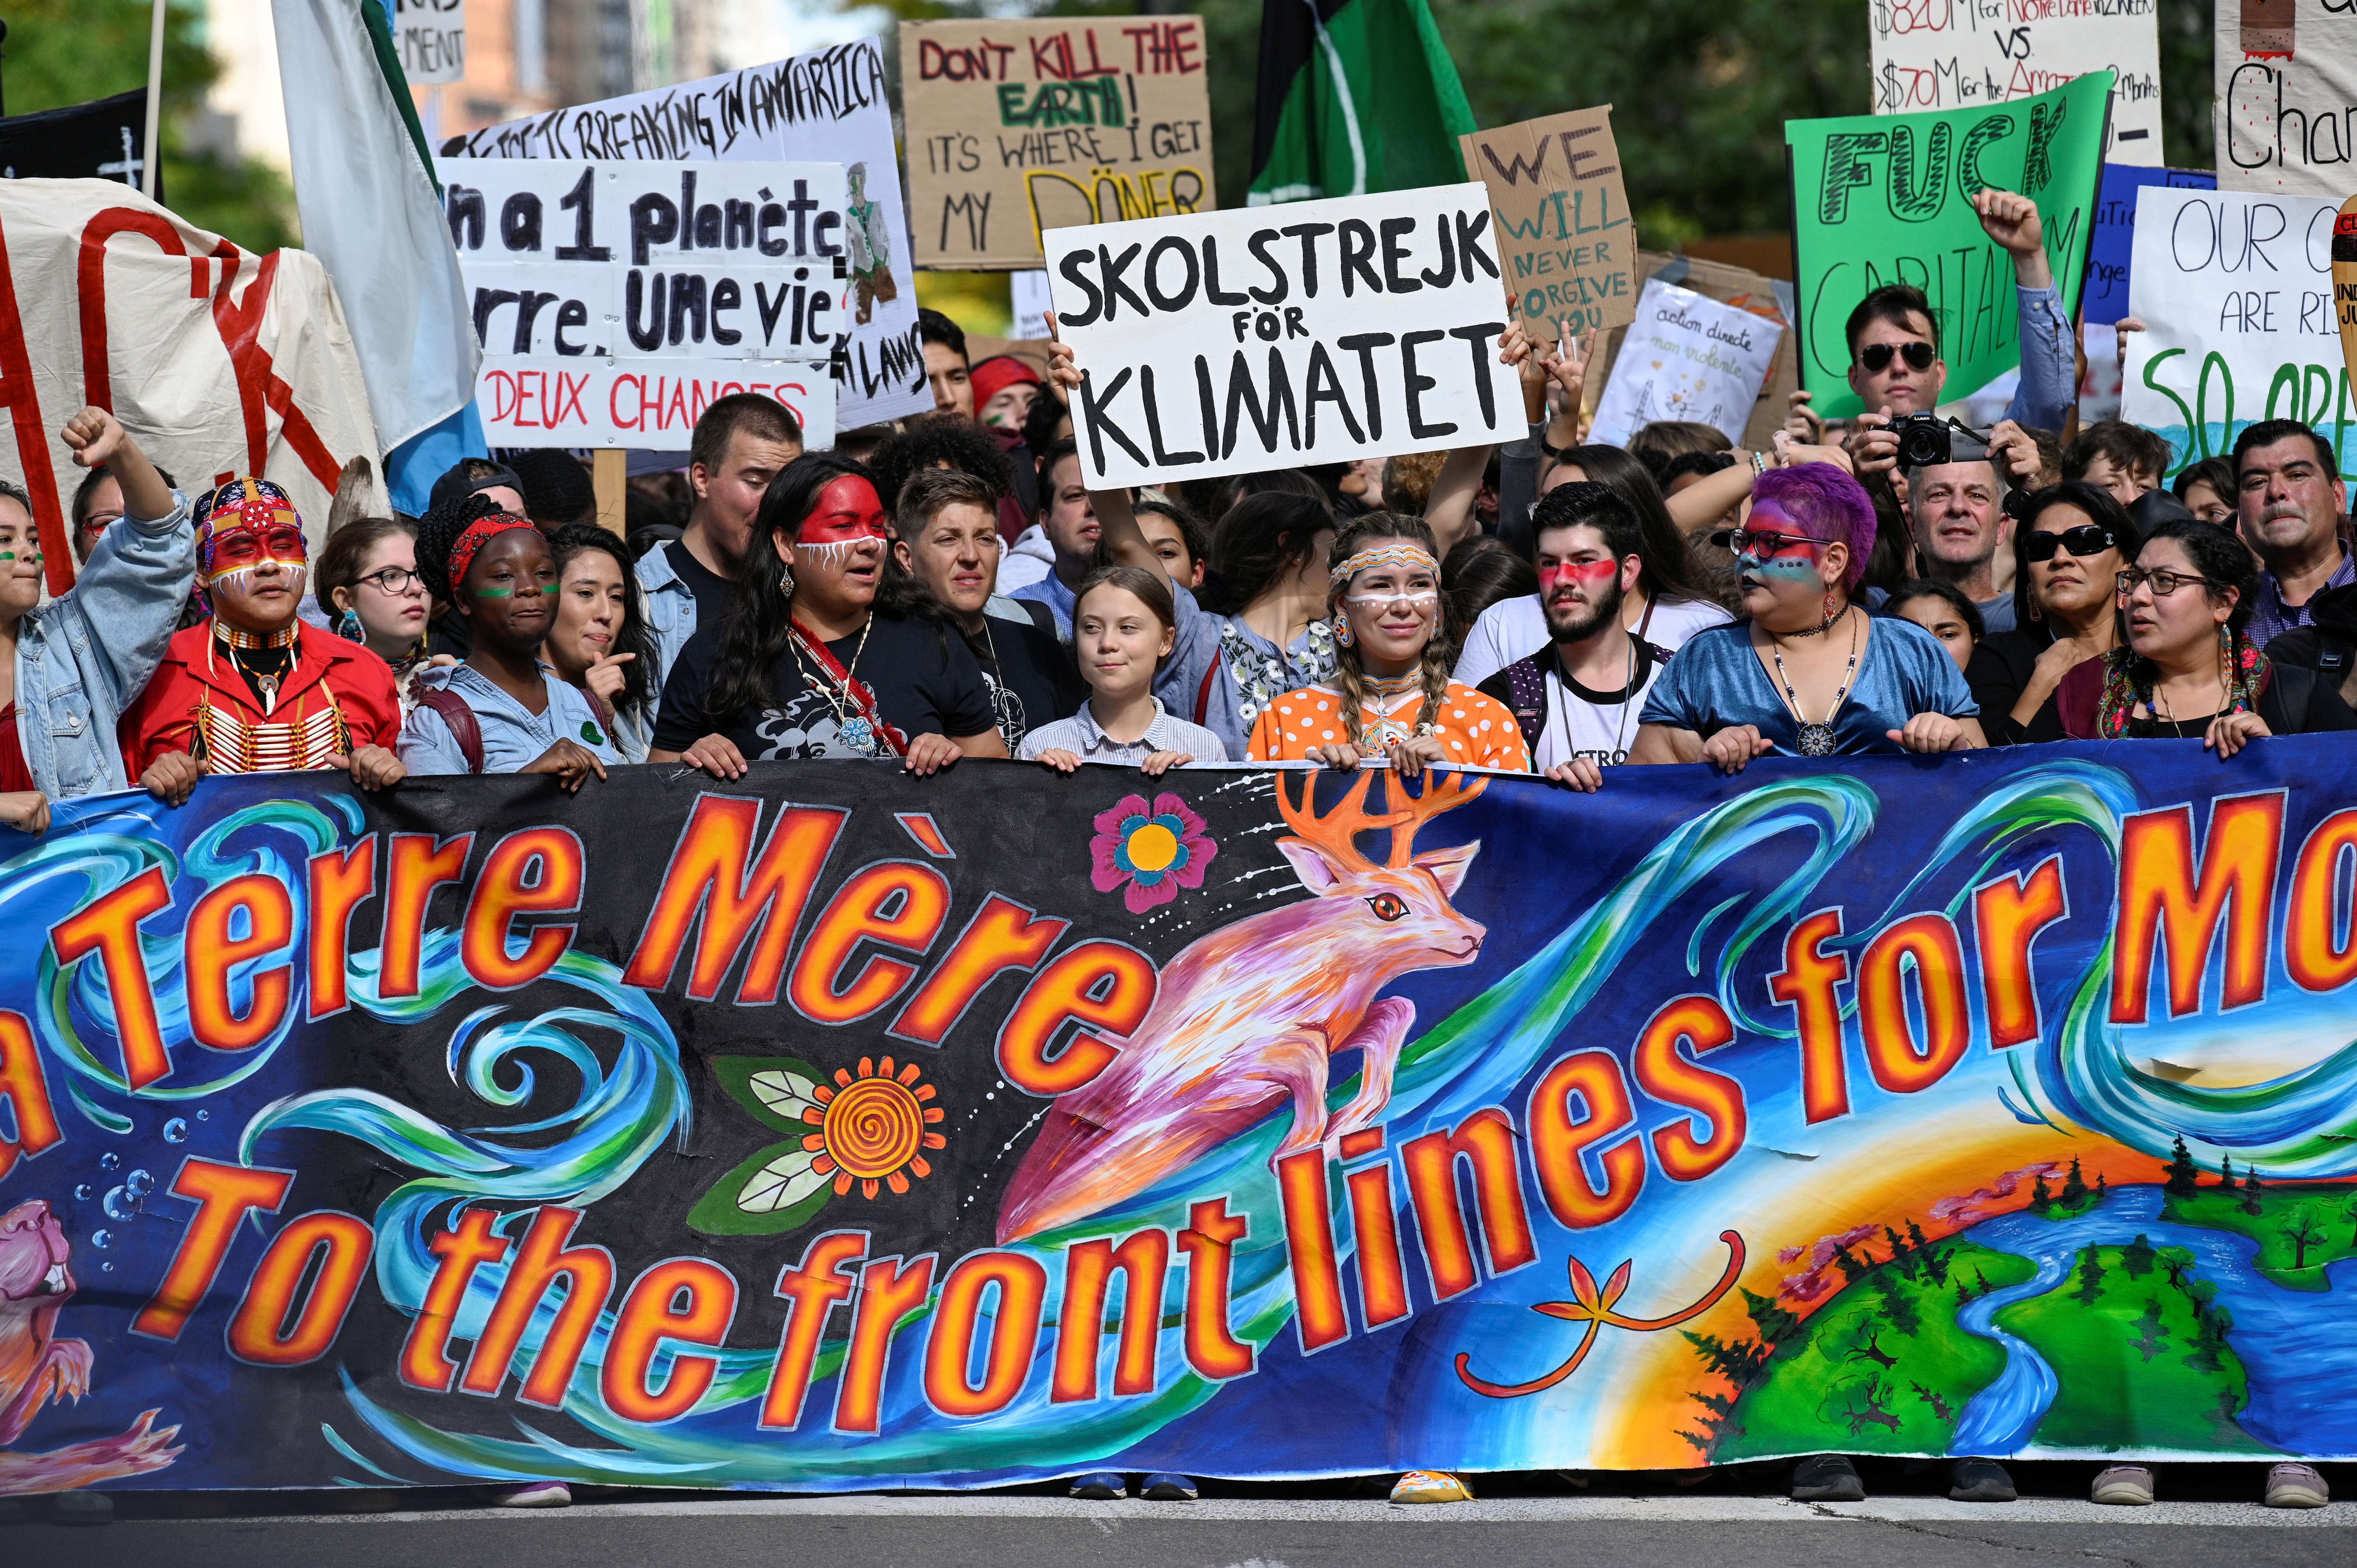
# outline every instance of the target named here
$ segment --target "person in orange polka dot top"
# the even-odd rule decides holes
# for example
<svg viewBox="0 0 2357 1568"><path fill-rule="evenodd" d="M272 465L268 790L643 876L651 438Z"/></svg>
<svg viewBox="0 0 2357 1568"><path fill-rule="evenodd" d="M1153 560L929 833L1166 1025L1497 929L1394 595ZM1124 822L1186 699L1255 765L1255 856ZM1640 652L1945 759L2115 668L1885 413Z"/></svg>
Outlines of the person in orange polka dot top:
<svg viewBox="0 0 2357 1568"><path fill-rule="evenodd" d="M1380 754L1405 777L1415 777L1428 762L1528 771L1529 752L1511 712L1497 701L1448 678L1450 647L1433 535L1422 521L1380 511L1355 520L1334 540L1329 607L1338 652L1333 681L1286 693L1259 715L1250 736L1249 757L1257 761L1314 761L1346 771Z"/></svg>

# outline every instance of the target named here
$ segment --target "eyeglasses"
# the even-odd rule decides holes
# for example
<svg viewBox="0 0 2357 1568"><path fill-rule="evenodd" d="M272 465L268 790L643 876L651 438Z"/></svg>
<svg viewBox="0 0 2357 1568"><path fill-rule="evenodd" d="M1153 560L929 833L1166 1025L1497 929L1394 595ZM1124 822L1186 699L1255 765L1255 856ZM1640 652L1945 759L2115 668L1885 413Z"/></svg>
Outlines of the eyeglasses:
<svg viewBox="0 0 2357 1568"><path fill-rule="evenodd" d="M247 527L217 532L212 538L212 562L215 569L253 565L267 558L297 564L307 559L306 541L299 524L274 522L258 531Z"/></svg>
<svg viewBox="0 0 2357 1568"><path fill-rule="evenodd" d="M1899 345L1878 343L1867 346L1858 352L1859 363L1870 373L1880 373L1889 367L1895 355L1902 355L1907 365L1917 371L1927 371L1936 359L1936 351L1931 344L1918 340Z"/></svg>
<svg viewBox="0 0 2357 1568"><path fill-rule="evenodd" d="M1732 532L1726 536L1730 548L1738 555L1767 556L1795 546L1823 547L1824 542L1808 536L1782 533L1767 530L1750 529Z"/></svg>
<svg viewBox="0 0 2357 1568"><path fill-rule="evenodd" d="M2024 555L2032 563L2050 562L2060 550L2076 558L2087 558L2115 546L2117 541L2110 530L2101 525L2089 523L2061 531L2031 533L2023 542Z"/></svg>
<svg viewBox="0 0 2357 1568"><path fill-rule="evenodd" d="M2203 576L2180 574L2164 569L2148 572L2139 569L2130 569L2116 574L2117 592L2124 600L2139 585L2147 585L2155 598L2168 597L2185 586L2199 585L2210 587L2218 585Z"/></svg>
<svg viewBox="0 0 2357 1568"><path fill-rule="evenodd" d="M420 579L419 575L413 570L389 566L356 580L373 586L388 597L398 597L406 595Z"/></svg>

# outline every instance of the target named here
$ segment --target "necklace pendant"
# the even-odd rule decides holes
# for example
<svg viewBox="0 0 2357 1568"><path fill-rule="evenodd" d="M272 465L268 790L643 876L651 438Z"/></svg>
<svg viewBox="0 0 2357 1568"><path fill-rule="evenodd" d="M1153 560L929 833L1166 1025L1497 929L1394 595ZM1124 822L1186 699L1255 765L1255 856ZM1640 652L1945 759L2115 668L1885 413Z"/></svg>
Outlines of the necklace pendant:
<svg viewBox="0 0 2357 1568"><path fill-rule="evenodd" d="M839 719L838 737L845 747L863 757L873 757L877 756L877 738L870 722L863 716L854 715Z"/></svg>
<svg viewBox="0 0 2357 1568"><path fill-rule="evenodd" d="M1836 750L1837 741L1835 728L1829 724L1802 723L1798 727L1796 746L1801 755L1814 757L1834 756Z"/></svg>

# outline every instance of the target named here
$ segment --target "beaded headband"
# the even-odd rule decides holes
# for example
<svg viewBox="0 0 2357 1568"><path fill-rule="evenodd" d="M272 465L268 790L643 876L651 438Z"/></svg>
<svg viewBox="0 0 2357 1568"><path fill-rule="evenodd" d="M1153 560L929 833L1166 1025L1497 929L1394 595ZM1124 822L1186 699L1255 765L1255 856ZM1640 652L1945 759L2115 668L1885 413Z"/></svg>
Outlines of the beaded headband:
<svg viewBox="0 0 2357 1568"><path fill-rule="evenodd" d="M479 517L470 523L453 542L448 560L448 580L452 593L456 595L476 554L497 534L519 528L535 528L537 524L510 513L494 512Z"/></svg>
<svg viewBox="0 0 2357 1568"><path fill-rule="evenodd" d="M1331 568L1331 585L1340 586L1360 572L1378 566L1394 566L1423 569L1437 575L1440 564L1428 551L1415 543L1394 541L1362 549Z"/></svg>
<svg viewBox="0 0 2357 1568"><path fill-rule="evenodd" d="M270 480L241 476L200 496L192 509L196 549L200 578L211 576L216 535L239 529L255 529L282 521L301 528L301 520L285 490Z"/></svg>

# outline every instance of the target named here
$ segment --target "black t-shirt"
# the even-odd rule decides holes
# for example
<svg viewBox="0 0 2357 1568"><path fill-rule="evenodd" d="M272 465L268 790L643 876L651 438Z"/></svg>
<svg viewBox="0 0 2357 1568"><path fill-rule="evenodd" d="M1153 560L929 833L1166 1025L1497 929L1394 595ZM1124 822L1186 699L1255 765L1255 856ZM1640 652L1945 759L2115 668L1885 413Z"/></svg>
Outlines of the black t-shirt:
<svg viewBox="0 0 2357 1568"><path fill-rule="evenodd" d="M689 588L696 602L698 626L712 624L724 618L733 604L735 584L707 568L694 557L683 538L664 545L666 556L674 572Z"/></svg>
<svg viewBox="0 0 2357 1568"><path fill-rule="evenodd" d="M934 732L958 739L991 730L995 715L981 670L960 636L931 620L894 620L875 615L863 633L828 643L834 659L872 692L881 718L909 737ZM717 732L730 739L748 760L860 757L838 737L838 714L822 690L812 685L804 664L790 650L770 673L776 706L747 709L723 719L705 714L705 694L716 673L723 627L716 621L704 623L683 649L665 683L651 746L658 751L683 752L705 735Z"/></svg>
<svg viewBox="0 0 2357 1568"><path fill-rule="evenodd" d="M1028 618L1022 621L985 615L985 637L969 637L966 645L976 656L1000 728L1011 755L1027 732L1076 713L1087 694L1070 650ZM994 667L988 654L995 648L997 664Z"/></svg>

